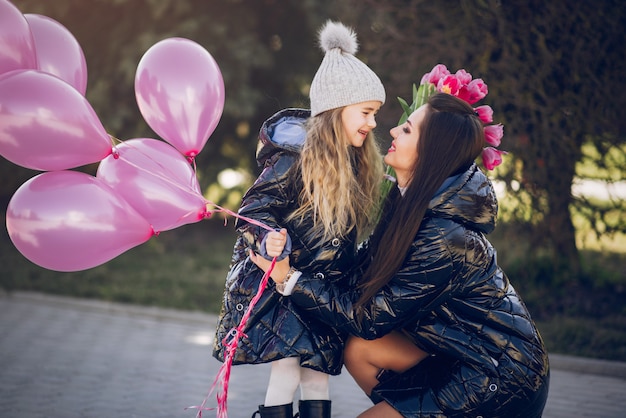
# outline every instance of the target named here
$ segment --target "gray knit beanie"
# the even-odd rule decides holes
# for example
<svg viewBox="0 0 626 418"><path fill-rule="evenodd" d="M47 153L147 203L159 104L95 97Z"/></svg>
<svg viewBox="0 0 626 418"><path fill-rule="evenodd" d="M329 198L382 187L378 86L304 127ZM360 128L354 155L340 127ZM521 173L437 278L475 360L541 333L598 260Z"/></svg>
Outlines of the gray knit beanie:
<svg viewBox="0 0 626 418"><path fill-rule="evenodd" d="M354 56L358 49L356 34L349 28L340 23L328 21L321 30L319 34L320 47L325 51L325 55L320 66L311 83L310 92L311 116L314 116L324 111L367 101L376 101L385 102L385 90L378 76L366 65Z"/></svg>

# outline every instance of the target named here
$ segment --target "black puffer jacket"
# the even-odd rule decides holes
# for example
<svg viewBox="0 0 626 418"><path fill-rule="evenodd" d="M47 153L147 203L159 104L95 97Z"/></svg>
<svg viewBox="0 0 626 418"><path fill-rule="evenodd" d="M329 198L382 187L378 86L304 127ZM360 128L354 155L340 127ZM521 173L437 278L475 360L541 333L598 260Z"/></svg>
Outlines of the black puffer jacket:
<svg viewBox="0 0 626 418"><path fill-rule="evenodd" d="M273 116L265 122L260 131L261 147L257 154L257 160L264 168L254 185L245 194L238 214L258 221L273 228L287 228L292 242L291 259L294 266L314 272L316 276L328 282L336 281L346 271L353 266L356 249L356 234L336 238L319 246L305 238L305 234L313 226L309 221L299 225L293 221L286 221L286 217L294 210L301 187L298 170L290 170L296 160L305 137L303 123L310 114L309 110L295 109L286 109ZM344 334L310 317L301 316L299 309L295 309L290 298L282 296L276 292L271 280L267 288L255 306L235 355L233 364L252 364L269 362L287 357L299 356L302 366L335 375L340 373L343 363ZM236 242L229 272L227 276L223 304L215 337L213 356L224 362L225 349L222 342L230 330L238 326L251 300L257 293L263 274L248 258L247 249L251 248L260 253L260 245L268 230L238 219L237 226L239 237Z"/></svg>
<svg viewBox="0 0 626 418"><path fill-rule="evenodd" d="M367 339L374 339L401 327L415 344L432 355L414 368L402 374L384 373L372 394L372 400L385 400L406 417L540 417L547 397L549 376L548 357L541 338L524 304L497 263L495 250L484 236L495 227L497 204L492 184L475 165L454 179L431 200L428 211L400 270L367 307L362 318L355 317L352 307L359 295L356 291L348 292L316 279L306 272L300 278L290 297L305 311L342 330Z"/></svg>

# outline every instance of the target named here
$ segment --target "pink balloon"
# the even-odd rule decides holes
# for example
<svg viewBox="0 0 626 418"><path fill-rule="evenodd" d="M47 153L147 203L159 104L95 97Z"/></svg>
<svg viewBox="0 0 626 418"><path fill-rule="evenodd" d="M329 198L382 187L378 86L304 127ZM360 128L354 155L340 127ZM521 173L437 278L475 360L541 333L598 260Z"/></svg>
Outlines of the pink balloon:
<svg viewBox="0 0 626 418"><path fill-rule="evenodd" d="M55 76L36 70L13 71L0 77L0 155L14 163L30 169L45 171L63 170L97 162L110 154L112 149L111 140L88 101L73 87Z"/></svg>
<svg viewBox="0 0 626 418"><path fill-rule="evenodd" d="M29 69L37 69L37 60L34 40L27 21L22 13L10 1L4 0L0 0L0 75L14 70Z"/></svg>
<svg viewBox="0 0 626 418"><path fill-rule="evenodd" d="M68 29L52 18L36 14L26 14L25 17L28 23L34 39L38 65L38 69L56 76L67 82L83 95L85 95L87 84L87 67L84 54L78 42Z"/></svg>
<svg viewBox="0 0 626 418"><path fill-rule="evenodd" d="M93 176L78 171L58 171L39 174L26 182L18 189L9 202L6 217L7 228L10 237L17 249L32 262L47 269L59 271L76 271L88 269L104 263L132 248L149 240L153 233L152 226L108 186Z"/></svg>
<svg viewBox="0 0 626 418"><path fill-rule="evenodd" d="M147 138L129 139L117 146L113 153L100 163L96 176L113 189L152 225L155 231L169 230L185 224L194 223L206 217L206 202L202 195L195 172L191 165L183 155L169 144L159 140Z"/></svg>
<svg viewBox="0 0 626 418"><path fill-rule="evenodd" d="M190 40L182 38L168 38L153 45L144 55L139 62L135 79L135 90L138 107L146 122L156 133L175 147L183 154L193 158L200 152L215 129L221 117L225 100L223 79L219 67L211 55L200 45Z"/></svg>

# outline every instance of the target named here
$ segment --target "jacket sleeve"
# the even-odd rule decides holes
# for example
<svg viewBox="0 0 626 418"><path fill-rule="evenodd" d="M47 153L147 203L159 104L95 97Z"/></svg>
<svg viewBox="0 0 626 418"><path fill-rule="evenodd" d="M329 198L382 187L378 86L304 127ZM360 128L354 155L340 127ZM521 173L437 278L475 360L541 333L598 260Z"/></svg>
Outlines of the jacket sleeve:
<svg viewBox="0 0 626 418"><path fill-rule="evenodd" d="M288 172L295 160L295 155L287 152L282 152L275 155L267 164L253 185L245 194L238 212L239 216L257 221L274 229L282 228L281 224L287 212L295 203L296 198L289 193L289 183ZM262 227L254 224L245 219L238 218L236 224L238 231L249 246L260 253L262 240L269 231Z"/></svg>
<svg viewBox="0 0 626 418"><path fill-rule="evenodd" d="M429 231L421 230L411 246L403 265L387 285L382 288L364 308L361 315L357 314L354 306L361 294L356 288L347 289L303 272L295 286L290 297L298 305L327 324L365 339L379 338L395 329L402 328L432 313L433 309L450 297L451 290L450 283L455 269L447 239L439 233L440 229L431 223ZM344 277L346 281L353 283L354 278Z"/></svg>

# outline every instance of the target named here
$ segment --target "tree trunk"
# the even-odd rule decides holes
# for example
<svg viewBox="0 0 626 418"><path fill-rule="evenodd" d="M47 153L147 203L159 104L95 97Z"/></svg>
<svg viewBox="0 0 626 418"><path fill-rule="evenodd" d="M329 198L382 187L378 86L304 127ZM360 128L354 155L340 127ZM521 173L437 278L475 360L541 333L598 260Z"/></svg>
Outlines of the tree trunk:
<svg viewBox="0 0 626 418"><path fill-rule="evenodd" d="M580 276L581 268L578 250L576 244L575 229L569 215L569 206L571 202L571 197L561 193L554 193L549 197L550 203L549 211L545 216L544 225L539 226L539 233L547 237L554 274L552 280L556 283L565 283L577 281Z"/></svg>
<svg viewBox="0 0 626 418"><path fill-rule="evenodd" d="M576 281L580 278L581 268L578 250L576 244L576 232L571 217L570 205L573 203L571 189L579 152L571 139L564 137L559 141L553 141L550 146L538 147L539 158L529 163L532 172L529 176L542 197L538 208L542 214L542 219L532 233L542 237L539 249L539 253L547 254L550 260L552 268L552 275L551 279L554 283L563 284Z"/></svg>

